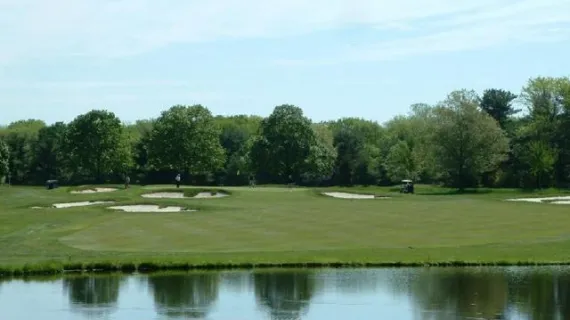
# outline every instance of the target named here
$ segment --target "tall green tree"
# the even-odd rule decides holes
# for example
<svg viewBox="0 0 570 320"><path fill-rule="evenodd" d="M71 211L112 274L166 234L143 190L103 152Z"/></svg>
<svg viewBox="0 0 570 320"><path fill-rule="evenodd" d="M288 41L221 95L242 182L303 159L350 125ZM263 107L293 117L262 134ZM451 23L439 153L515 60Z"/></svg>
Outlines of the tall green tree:
<svg viewBox="0 0 570 320"><path fill-rule="evenodd" d="M315 134L311 126L311 120L304 116L301 108L291 105L282 105L274 108L271 115L263 120L260 127L260 133L259 137L253 144L251 153L252 155L253 166L260 172L264 172L283 181L290 175L297 181L301 174L307 170L306 166L307 160L311 154L311 148L316 142Z"/></svg>
<svg viewBox="0 0 570 320"><path fill-rule="evenodd" d="M515 127L513 122L514 118L513 116L519 113L522 109L517 109L512 105L516 100L517 96L511 92L501 89L486 89L483 93L480 103L481 109L489 114L493 118L496 120L499 125L505 132L509 138L513 141L515 131ZM513 166L515 159L513 159L514 155L510 152L506 160L501 165L497 171L484 174L482 178L482 184L486 186L493 186L503 179L503 181L508 177L504 174Z"/></svg>
<svg viewBox="0 0 570 320"><path fill-rule="evenodd" d="M102 110L93 110L77 117L69 124L66 133L66 150L69 159L70 167L78 179L94 180L101 183L107 179L118 179L128 171L132 165L132 159L127 138L120 120L116 117L114 113Z"/></svg>
<svg viewBox="0 0 570 320"><path fill-rule="evenodd" d="M559 186L570 181L570 134L568 133L570 130L570 78L566 77L555 78L551 77L537 77L529 80L522 90L521 99L528 109L533 134L531 138L549 145L557 154L557 159L553 166L555 181Z"/></svg>
<svg viewBox="0 0 570 320"><path fill-rule="evenodd" d="M25 183L28 184L34 182L34 171L33 164L35 156L34 151L34 147L37 141L38 133L41 128L45 127L45 123L40 120L31 119L27 120L22 120L11 123L7 127L3 132L5 142L10 150L10 165L11 182L19 184Z"/></svg>
<svg viewBox="0 0 570 320"><path fill-rule="evenodd" d="M405 141L400 141L390 148L386 162L386 168L390 179L394 182L404 179L409 179L418 180L419 176L419 169L416 157L411 146Z"/></svg>
<svg viewBox="0 0 570 320"><path fill-rule="evenodd" d="M501 89L486 89L483 93L480 103L480 107L499 123L500 128L505 129L508 121L510 117L520 112L522 110L513 108L513 103L517 96L509 91Z"/></svg>
<svg viewBox="0 0 570 320"><path fill-rule="evenodd" d="M334 135L334 143L337 153L337 157L335 167L335 181L340 184L344 185L363 184L375 184L383 179L384 172L383 167L384 159L382 151L384 132L381 126L376 122L355 118L344 118L330 124Z"/></svg>
<svg viewBox="0 0 570 320"><path fill-rule="evenodd" d="M218 170L223 166L225 159L225 154L219 140L220 129L216 124L210 111L202 105L185 106L177 105L163 112L154 124L150 140L149 151L149 162L158 169L185 172L195 175L205 175Z"/></svg>
<svg viewBox="0 0 570 320"><path fill-rule="evenodd" d="M139 182L151 182L150 175L155 172L148 162L148 151L150 143L150 138L155 119L145 119L143 120L138 120L133 124L125 125L125 133L131 150L133 165L132 171L135 179L131 181Z"/></svg>
<svg viewBox="0 0 570 320"><path fill-rule="evenodd" d="M434 158L431 149L430 134L433 128L433 108L425 104L415 104L411 106L411 112L406 116L398 116L388 122L385 126L386 136L384 140L383 152L386 156L385 165L387 177L393 182L398 182L403 179L412 179L417 181L430 182L434 175Z"/></svg>
<svg viewBox="0 0 570 320"><path fill-rule="evenodd" d="M529 165L530 171L536 180L536 187L541 188L544 176L553 172L557 157L558 150L551 147L543 141L536 140L529 143L523 160Z"/></svg>
<svg viewBox="0 0 570 320"><path fill-rule="evenodd" d="M0 182L2 182L9 172L9 159L10 155L8 147L6 143L1 139L0 140Z"/></svg>
<svg viewBox="0 0 570 320"><path fill-rule="evenodd" d="M319 184L325 181L330 180L334 172L335 162L337 154L333 144L334 140L332 131L326 123L321 123L317 124L313 124L312 128L316 139L314 144L310 147L309 157L306 160L306 169L302 177L304 183L313 184Z"/></svg>
<svg viewBox="0 0 570 320"><path fill-rule="evenodd" d="M66 165L65 160L67 155L64 149L65 147L65 138L67 127L63 122L58 122L50 126L46 127L39 130L37 142L34 147L35 161L34 160L35 175L39 182L49 179L56 179L65 180L69 179L66 170Z"/></svg>
<svg viewBox="0 0 570 320"><path fill-rule="evenodd" d="M250 163L249 154L251 150L252 142L259 130L262 118L257 116L238 115L227 117L220 116L216 117L216 121L221 128L220 143L226 152L227 158L219 178L226 184L244 184L248 183L248 176L253 173Z"/></svg>
<svg viewBox="0 0 570 320"><path fill-rule="evenodd" d="M500 163L505 160L509 150L508 139L495 120L479 109L479 100L475 92L466 90L452 92L435 110L435 124L432 136L434 149L441 176L451 185L460 189L470 186L476 186L480 177L484 173L497 169Z"/></svg>

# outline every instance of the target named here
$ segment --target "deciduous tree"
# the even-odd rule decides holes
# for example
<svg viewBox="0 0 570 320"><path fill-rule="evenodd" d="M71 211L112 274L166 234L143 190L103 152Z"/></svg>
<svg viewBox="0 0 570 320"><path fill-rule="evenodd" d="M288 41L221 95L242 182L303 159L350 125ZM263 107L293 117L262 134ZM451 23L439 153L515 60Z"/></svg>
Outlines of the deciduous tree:
<svg viewBox="0 0 570 320"><path fill-rule="evenodd" d="M4 177L6 177L9 172L9 158L10 156L8 147L6 143L1 139L0 140L0 182L3 181Z"/></svg>
<svg viewBox="0 0 570 320"><path fill-rule="evenodd" d="M116 117L114 113L102 110L93 110L77 117L69 124L66 133L66 149L70 162L70 169L81 179L94 180L100 182L112 177L117 178L123 175L131 165L132 159L127 138L120 120Z"/></svg>
<svg viewBox="0 0 570 320"><path fill-rule="evenodd" d="M65 138L67 127L63 122L58 122L50 126L40 129L38 136L37 142L34 147L35 159L34 163L35 175L40 182L48 179L56 179L65 180L69 178L65 172L66 166L65 160L66 156L65 148Z"/></svg>
<svg viewBox="0 0 570 320"><path fill-rule="evenodd" d="M159 169L186 172L193 175L203 175L214 172L224 166L225 154L220 142L220 129L215 123L211 112L202 105L195 105L189 106L177 105L163 112L154 124L150 141L149 156L150 163Z"/></svg>
<svg viewBox="0 0 570 320"><path fill-rule="evenodd" d="M466 90L452 92L435 110L435 122L432 142L436 156L436 160L442 175L446 176L451 185L460 189L476 185L477 181L483 173L495 170L501 162L505 160L509 149L508 140L496 121L487 114L479 109L479 100L475 92Z"/></svg>
<svg viewBox="0 0 570 320"><path fill-rule="evenodd" d="M46 126L42 120L28 119L14 122L7 126L3 133L5 142L8 146L10 153L10 165L11 182L20 184L25 183L29 184L34 182L33 171L34 173L33 163L35 158L34 147L36 143L40 129Z"/></svg>
<svg viewBox="0 0 570 320"><path fill-rule="evenodd" d="M316 143L315 133L311 127L311 122L308 118L304 116L301 108L291 105L282 105L274 108L272 114L261 122L260 135L253 144L251 154L254 167L260 172L264 172L284 182L290 174L296 181L305 170L307 160L311 154L311 149Z"/></svg>

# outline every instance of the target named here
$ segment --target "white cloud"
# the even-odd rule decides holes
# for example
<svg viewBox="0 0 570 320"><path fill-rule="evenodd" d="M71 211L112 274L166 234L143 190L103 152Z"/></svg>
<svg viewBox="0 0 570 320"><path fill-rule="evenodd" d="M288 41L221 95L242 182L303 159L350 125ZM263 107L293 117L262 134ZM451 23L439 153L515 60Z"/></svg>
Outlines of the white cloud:
<svg viewBox="0 0 570 320"><path fill-rule="evenodd" d="M420 30L427 35L358 47L320 62L327 63L364 59L375 60L436 51L461 50L496 45L511 41L537 41L545 35L552 41L568 37L568 29L562 28L555 34L552 30L570 22L570 0L480 0L476 1L438 0L222 0L213 1L193 0L173 0L167 1L145 0L0 0L0 43L5 44L0 52L0 62L31 58L77 55L100 57L114 57L142 53L172 44L211 41L230 38L271 38L297 35L352 26L363 26L377 29ZM290 62L288 63L318 63L320 61Z"/></svg>
<svg viewBox="0 0 570 320"><path fill-rule="evenodd" d="M422 21L417 26L423 30L423 35L408 37L376 43L357 46L334 55L317 59L281 59L273 62L278 65L291 66L324 65L355 61L375 61L390 60L438 52L446 52L470 50L523 43L561 42L570 40L570 1L558 0L535 0L513 1L509 2L497 0L496 4L503 4L472 11L448 16L442 19Z"/></svg>

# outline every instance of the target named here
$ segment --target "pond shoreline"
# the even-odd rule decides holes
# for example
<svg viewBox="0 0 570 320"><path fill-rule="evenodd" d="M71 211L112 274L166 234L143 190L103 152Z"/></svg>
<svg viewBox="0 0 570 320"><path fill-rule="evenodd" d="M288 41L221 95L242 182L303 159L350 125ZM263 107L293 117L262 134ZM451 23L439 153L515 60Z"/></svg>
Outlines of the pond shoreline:
<svg viewBox="0 0 570 320"><path fill-rule="evenodd" d="M61 264L57 263L33 264L18 266L0 266L0 279L5 278L32 276L58 275L82 273L90 273L94 274L101 273L118 272L127 274L138 273L145 274L164 271L185 271L200 270L205 271L238 270L273 269L289 269L293 268L316 269L329 268L333 269L356 268L387 268L410 267L422 268L437 267L497 267L520 266L570 266L570 261L554 262L520 261L473 262L465 261L443 261L441 262L336 262L280 263L200 263L202 264L179 262L159 262L121 263L99 262L82 264L78 263Z"/></svg>

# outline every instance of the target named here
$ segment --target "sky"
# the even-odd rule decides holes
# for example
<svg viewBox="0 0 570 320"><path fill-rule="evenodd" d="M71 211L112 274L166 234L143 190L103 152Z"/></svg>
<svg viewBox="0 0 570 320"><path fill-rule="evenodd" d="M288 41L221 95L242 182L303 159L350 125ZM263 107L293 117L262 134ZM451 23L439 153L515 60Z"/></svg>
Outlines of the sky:
<svg viewBox="0 0 570 320"><path fill-rule="evenodd" d="M435 104L455 89L473 89L480 93L486 88L500 88L519 93L529 78L540 76L570 76L570 0L223 0L201 1L195 0L0 0L0 125L23 119L41 119L47 122L70 121L78 115L93 109L105 109L113 112L125 122L158 117L161 112L176 104L203 104L215 115L250 114L268 116L276 105L293 104L301 107L306 115L316 121L350 117L365 118L383 123L396 115L406 114L413 103Z"/></svg>

